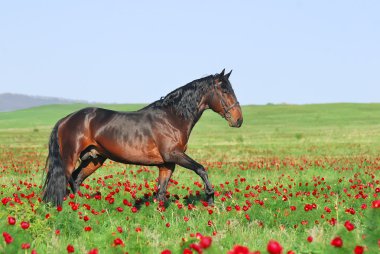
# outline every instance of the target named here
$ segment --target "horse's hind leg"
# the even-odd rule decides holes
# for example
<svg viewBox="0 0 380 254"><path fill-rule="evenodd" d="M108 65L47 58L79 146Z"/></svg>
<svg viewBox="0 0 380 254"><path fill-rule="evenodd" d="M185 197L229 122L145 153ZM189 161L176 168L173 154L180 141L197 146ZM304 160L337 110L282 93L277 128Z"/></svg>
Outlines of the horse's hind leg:
<svg viewBox="0 0 380 254"><path fill-rule="evenodd" d="M158 184L159 182L158 189L156 199L159 201L165 201L166 199L166 192L168 183L175 168L175 164L173 163L167 163L160 166L159 167L159 173Z"/></svg>
<svg viewBox="0 0 380 254"><path fill-rule="evenodd" d="M73 193L75 193L78 191L81 184L85 179L93 173L100 167L101 167L106 159L105 157L98 155L97 154L96 158L91 158L81 162L79 166L72 174L69 181Z"/></svg>

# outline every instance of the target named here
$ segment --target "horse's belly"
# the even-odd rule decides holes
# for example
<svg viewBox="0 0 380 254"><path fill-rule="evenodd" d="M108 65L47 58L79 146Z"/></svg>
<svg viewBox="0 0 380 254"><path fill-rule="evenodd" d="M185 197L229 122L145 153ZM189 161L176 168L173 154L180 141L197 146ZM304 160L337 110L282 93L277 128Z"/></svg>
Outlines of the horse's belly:
<svg viewBox="0 0 380 254"><path fill-rule="evenodd" d="M158 149L148 150L142 150L131 148L127 148L124 153L125 162L128 163L138 164L149 165L155 165L164 163L164 161L160 153L159 153Z"/></svg>
<svg viewBox="0 0 380 254"><path fill-rule="evenodd" d="M106 155L111 159L120 162L133 164L146 165L156 165L163 164L164 161L160 153L158 148L154 145L126 145L122 146L118 145L114 145L110 147L103 147L106 148Z"/></svg>

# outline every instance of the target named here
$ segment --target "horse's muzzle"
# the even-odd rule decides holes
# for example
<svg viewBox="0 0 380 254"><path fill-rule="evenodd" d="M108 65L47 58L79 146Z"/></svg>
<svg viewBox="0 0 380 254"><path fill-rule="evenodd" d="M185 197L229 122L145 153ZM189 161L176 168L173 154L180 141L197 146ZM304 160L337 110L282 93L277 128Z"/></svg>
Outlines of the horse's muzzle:
<svg viewBox="0 0 380 254"><path fill-rule="evenodd" d="M236 126L234 126L238 128L241 127L241 126L243 122L243 118L239 118L236 122Z"/></svg>
<svg viewBox="0 0 380 254"><path fill-rule="evenodd" d="M235 122L229 121L230 128L231 127L235 127L237 128L241 127L241 126L243 122L243 118L241 118L237 119Z"/></svg>

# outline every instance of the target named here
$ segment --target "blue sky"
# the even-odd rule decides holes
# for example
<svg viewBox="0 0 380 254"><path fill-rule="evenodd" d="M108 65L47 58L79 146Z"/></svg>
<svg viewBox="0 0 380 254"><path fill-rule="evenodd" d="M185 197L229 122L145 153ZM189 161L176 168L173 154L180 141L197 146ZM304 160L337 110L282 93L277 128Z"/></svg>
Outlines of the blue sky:
<svg viewBox="0 0 380 254"><path fill-rule="evenodd" d="M195 79L218 72L224 68L234 70L230 78L236 94L242 104L291 103L362 102L380 102L380 1L352 1L348 0L304 1L195 1L1 1L0 9L0 93L8 92L105 102L129 103L154 101L174 89Z"/></svg>

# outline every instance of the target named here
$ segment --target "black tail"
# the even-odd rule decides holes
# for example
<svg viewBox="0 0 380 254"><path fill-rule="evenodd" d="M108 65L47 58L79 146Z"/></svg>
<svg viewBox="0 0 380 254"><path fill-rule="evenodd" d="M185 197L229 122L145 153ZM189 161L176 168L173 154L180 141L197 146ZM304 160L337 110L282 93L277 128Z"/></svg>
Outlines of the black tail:
<svg viewBox="0 0 380 254"><path fill-rule="evenodd" d="M58 129L60 122L60 120L54 127L51 134L49 144L49 152L46 165L47 169L47 173L45 181L43 188L43 201L52 203L57 206L62 205L63 200L66 194L67 178L66 180L64 165L60 152L60 149L58 141Z"/></svg>

